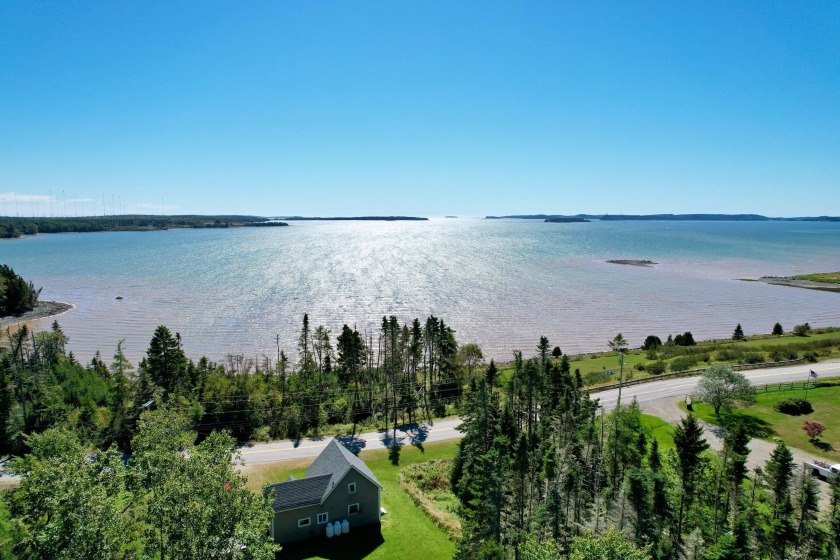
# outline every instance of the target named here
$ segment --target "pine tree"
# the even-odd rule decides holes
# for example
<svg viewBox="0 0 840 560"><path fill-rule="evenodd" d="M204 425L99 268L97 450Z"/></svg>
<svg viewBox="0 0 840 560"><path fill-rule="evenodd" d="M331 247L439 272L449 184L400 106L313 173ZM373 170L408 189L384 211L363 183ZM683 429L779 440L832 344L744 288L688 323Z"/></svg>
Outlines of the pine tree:
<svg viewBox="0 0 840 560"><path fill-rule="evenodd" d="M742 328L739 322L735 328L732 337L732 339L736 341L740 341L745 340L745 336Z"/></svg>
<svg viewBox="0 0 840 560"><path fill-rule="evenodd" d="M681 490L679 511L677 519L677 527L675 538L677 545L682 541L682 530L685 508L690 506L695 496L697 480L702 464L701 454L708 449L709 445L703 438L703 429L693 415L689 414L675 429L674 436L674 441L678 459L681 482Z"/></svg>

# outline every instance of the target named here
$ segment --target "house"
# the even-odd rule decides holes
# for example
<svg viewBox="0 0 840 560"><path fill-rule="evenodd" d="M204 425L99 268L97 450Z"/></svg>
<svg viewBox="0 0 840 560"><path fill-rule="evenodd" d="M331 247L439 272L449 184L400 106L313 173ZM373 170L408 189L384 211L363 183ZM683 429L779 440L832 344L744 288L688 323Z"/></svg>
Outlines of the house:
<svg viewBox="0 0 840 560"><path fill-rule="evenodd" d="M275 542L281 544L316 537L326 537L327 524L348 520L350 529L380 523L382 486L365 463L333 438L307 470L305 479L294 479L290 476L287 481L270 485L268 490L273 493L274 516L271 522L270 533Z"/></svg>

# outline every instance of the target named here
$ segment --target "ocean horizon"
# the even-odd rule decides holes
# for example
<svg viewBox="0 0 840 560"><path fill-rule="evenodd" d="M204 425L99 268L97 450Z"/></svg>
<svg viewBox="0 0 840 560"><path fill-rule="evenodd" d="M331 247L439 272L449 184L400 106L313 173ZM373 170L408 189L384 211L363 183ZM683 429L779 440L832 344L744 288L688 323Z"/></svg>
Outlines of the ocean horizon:
<svg viewBox="0 0 840 560"><path fill-rule="evenodd" d="M335 336L346 322L375 339L383 316L396 315L402 323L435 314L453 328L459 343L478 343L487 359L510 360L515 349L532 356L541 335L567 353L606 351L607 341L620 331L636 347L651 333L662 338L690 330L696 339L728 338L738 322L747 334L768 333L777 320L788 330L805 321L816 327L840 325L840 294L739 280L764 276L780 276L840 270L840 224L816 222L633 222L545 223L539 220L436 218L421 222L295 222L288 228L187 229L149 232L116 232L42 235L0 242L0 260L42 289L41 299L68 302L76 307L58 318L76 358L86 362L98 351L109 362L119 340L125 339L124 350L135 364L144 354L156 325L162 324L181 334L187 355L222 361L229 354L275 359L279 346L294 361L303 314L308 312L311 326L325 325ZM611 259L651 260L659 264L649 267L610 264ZM37 329L49 328L53 317L33 322Z"/></svg>

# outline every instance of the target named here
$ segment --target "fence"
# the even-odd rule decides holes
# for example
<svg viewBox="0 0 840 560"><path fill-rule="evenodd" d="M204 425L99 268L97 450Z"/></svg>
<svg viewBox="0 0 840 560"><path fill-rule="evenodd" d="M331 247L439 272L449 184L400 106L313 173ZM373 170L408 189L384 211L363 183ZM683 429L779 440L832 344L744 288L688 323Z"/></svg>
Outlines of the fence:
<svg viewBox="0 0 840 560"><path fill-rule="evenodd" d="M809 380L810 381L784 383L778 384L772 384L756 385L755 388L757 392L781 391L786 390L797 390L812 389L817 386L817 382Z"/></svg>
<svg viewBox="0 0 840 560"><path fill-rule="evenodd" d="M697 369L653 376L625 381L621 384L617 383L592 387L587 389L588 392L593 393L607 390L616 389L620 386L624 387L652 382L661 380L697 376L702 374L706 368ZM737 364L731 365L732 369L736 371L771 367L778 367L797 364L805 361L804 357L793 360L788 360L773 362L766 362L755 364ZM803 389L805 382L799 382Z"/></svg>

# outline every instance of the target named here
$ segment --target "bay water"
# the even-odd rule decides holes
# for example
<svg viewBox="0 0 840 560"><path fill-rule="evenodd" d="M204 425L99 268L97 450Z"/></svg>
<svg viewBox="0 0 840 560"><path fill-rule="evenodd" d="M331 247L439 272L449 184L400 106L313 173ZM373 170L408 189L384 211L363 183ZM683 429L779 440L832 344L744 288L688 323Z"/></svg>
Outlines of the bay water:
<svg viewBox="0 0 840 560"><path fill-rule="evenodd" d="M222 360L228 354L276 358L278 343L294 362L303 313L309 313L310 325L325 325L336 335L344 323L375 336L383 316L395 315L403 322L433 314L452 326L460 343L478 342L487 358L509 360L514 349L533 356L540 335L569 353L607 350L607 341L620 331L636 347L651 333L662 337L690 330L696 339L728 338L738 322L747 334L769 333L777 320L787 329L807 321L813 326L840 326L840 294L740 281L741 277L780 276L840 270L840 224L811 222L603 222L556 224L533 220L437 219L422 222L291 222L290 227L59 234L0 241L0 261L44 289L40 298L72 303L76 308L57 318L70 340L69 347L81 361L88 361L98 349L109 362L119 339L134 363L144 354L156 325L162 324L181 334L187 355ZM608 259L649 259L659 264L649 267L609 264ZM46 330L53 318L36 321L34 327Z"/></svg>

